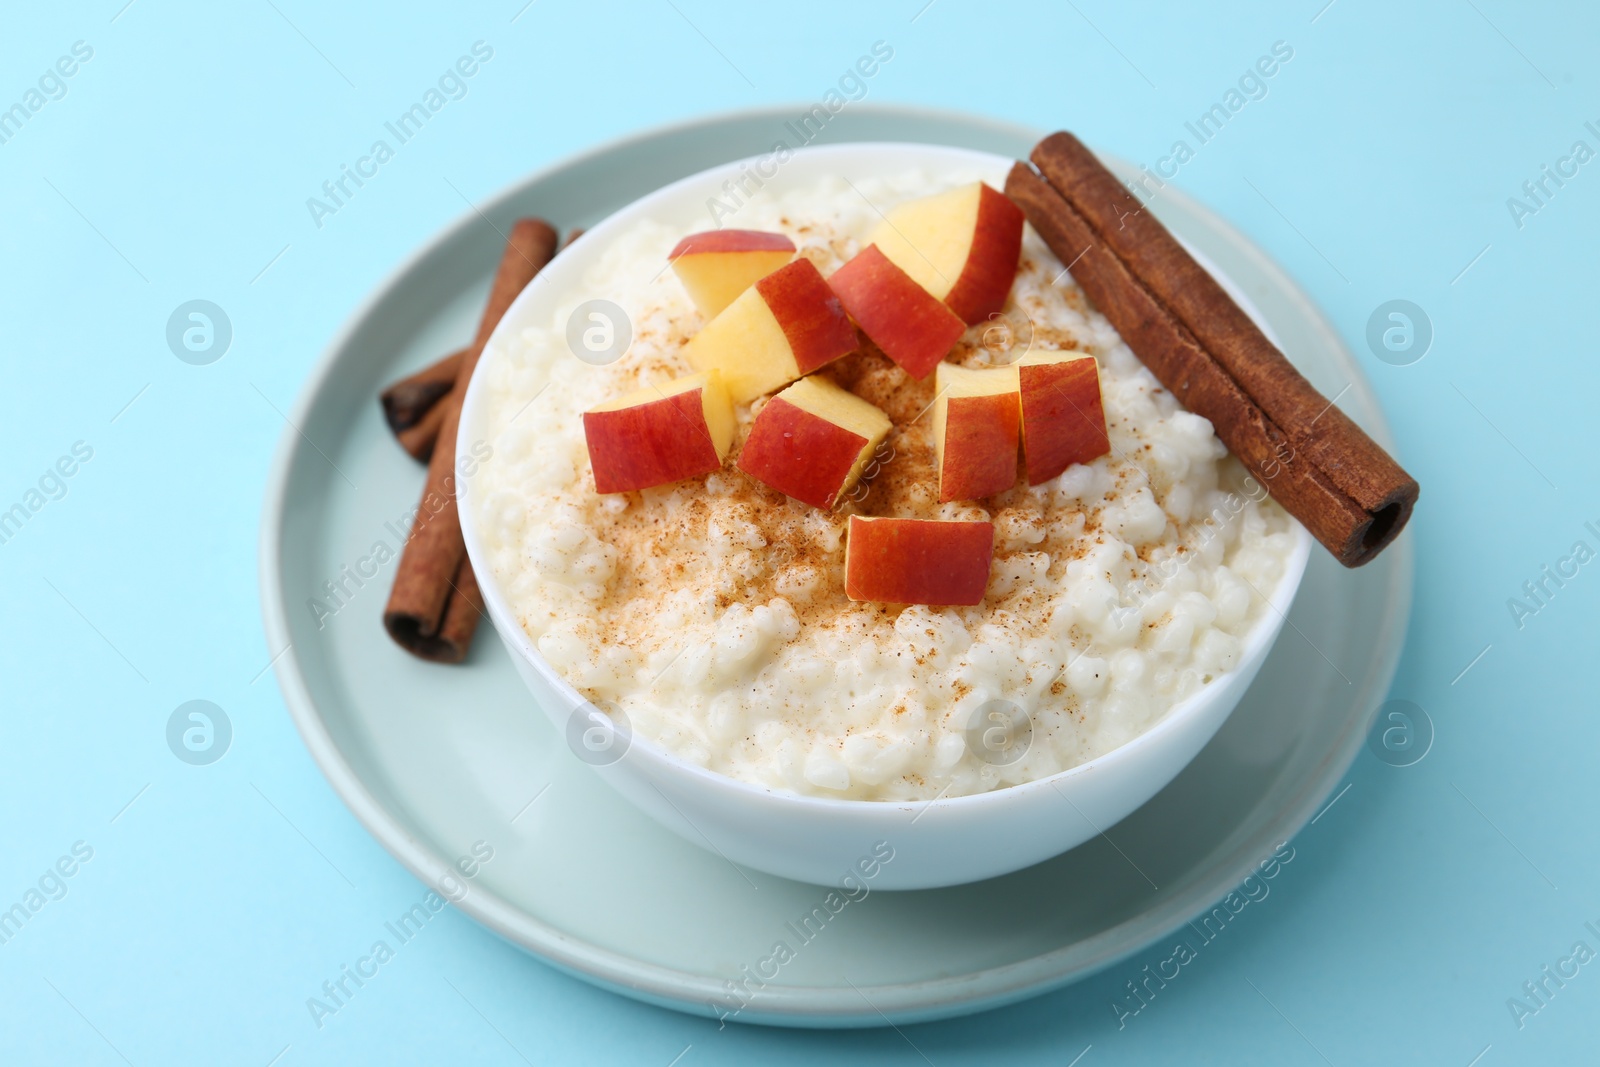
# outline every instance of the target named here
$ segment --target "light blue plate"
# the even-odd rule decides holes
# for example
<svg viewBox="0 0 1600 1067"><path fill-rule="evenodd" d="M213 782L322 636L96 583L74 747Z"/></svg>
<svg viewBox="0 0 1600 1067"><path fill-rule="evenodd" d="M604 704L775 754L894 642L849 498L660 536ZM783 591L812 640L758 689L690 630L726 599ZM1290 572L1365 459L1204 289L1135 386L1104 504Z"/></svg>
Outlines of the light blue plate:
<svg viewBox="0 0 1600 1067"><path fill-rule="evenodd" d="M737 1020L807 1026L868 1026L947 1017L1008 1003L1079 979L1173 930L1217 900L1311 816L1356 755L1397 664L1413 590L1410 534L1363 570L1347 572L1321 551L1313 557L1286 631L1242 704L1199 758L1163 793L1100 839L1041 865L994 881L932 892L876 893L850 905L805 944L788 927L821 903L824 890L741 870L661 829L605 788L569 751L530 699L486 622L464 667L441 667L413 659L390 642L379 621L395 565L377 560L399 547L400 519L417 503L423 472L391 440L374 399L381 386L470 340L510 220L528 213L563 227L590 224L656 187L721 162L770 151L792 116L780 109L732 114L642 135L594 151L534 176L460 221L401 268L355 314L300 396L268 489L262 536L262 582L268 635L286 702L309 749L338 793L384 846L424 881L453 891L463 912L559 968L631 997L706 1015L729 1003L727 989L784 939L795 953ZM1332 329L1289 279L1233 229L1168 186L1155 211L1250 295L1301 370L1381 442L1391 442L1368 384ZM852 105L829 122L819 142L878 140L941 143L1024 158L1039 132L952 113ZM483 840L496 854L470 883L449 879L454 862ZM336 613L319 621L308 605L331 579L347 591Z"/></svg>

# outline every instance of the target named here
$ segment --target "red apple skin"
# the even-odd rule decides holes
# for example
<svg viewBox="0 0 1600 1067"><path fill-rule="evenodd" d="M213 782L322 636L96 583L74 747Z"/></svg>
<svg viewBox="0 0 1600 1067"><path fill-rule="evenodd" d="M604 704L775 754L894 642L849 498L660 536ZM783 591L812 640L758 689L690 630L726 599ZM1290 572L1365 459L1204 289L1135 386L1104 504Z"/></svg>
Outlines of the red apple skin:
<svg viewBox="0 0 1600 1067"><path fill-rule="evenodd" d="M699 254L759 251L796 251L793 243L786 235L764 231L725 229L692 234L682 239L669 254L669 260L675 260L683 256Z"/></svg>
<svg viewBox="0 0 1600 1067"><path fill-rule="evenodd" d="M755 283L755 287L783 330L801 377L857 349L858 337L838 298L809 259L800 257Z"/></svg>
<svg viewBox="0 0 1600 1067"><path fill-rule="evenodd" d="M852 600L904 604L972 606L982 602L987 587L993 552L994 527L992 522L852 517L849 522L845 582L847 596Z"/></svg>
<svg viewBox="0 0 1600 1067"><path fill-rule="evenodd" d="M807 504L825 510L830 510L868 440L776 396L765 405L753 424L738 461L739 468L765 484Z"/></svg>
<svg viewBox="0 0 1600 1067"><path fill-rule="evenodd" d="M1092 356L1060 364L1018 366L1027 477L1030 485L1038 485L1057 476L1073 464L1089 462L1110 452L1096 362Z"/></svg>
<svg viewBox="0 0 1600 1067"><path fill-rule="evenodd" d="M940 502L983 499L1011 489L1016 484L1020 413L1017 393L952 398L947 401L944 450L940 471Z"/></svg>
<svg viewBox="0 0 1600 1067"><path fill-rule="evenodd" d="M705 417L701 393L698 389L632 407L583 414L584 428L597 491L603 494L650 488L722 469Z"/></svg>
<svg viewBox="0 0 1600 1067"><path fill-rule="evenodd" d="M914 378L921 380L948 354L965 331L965 324L945 303L932 296L882 253L876 245L870 245L833 273L828 282L856 323L895 362Z"/></svg>
<svg viewBox="0 0 1600 1067"><path fill-rule="evenodd" d="M1005 195L984 184L981 189L973 243L960 275L943 302L967 324L977 323L1002 310L1013 283L1019 262L1024 218L1022 211Z"/></svg>

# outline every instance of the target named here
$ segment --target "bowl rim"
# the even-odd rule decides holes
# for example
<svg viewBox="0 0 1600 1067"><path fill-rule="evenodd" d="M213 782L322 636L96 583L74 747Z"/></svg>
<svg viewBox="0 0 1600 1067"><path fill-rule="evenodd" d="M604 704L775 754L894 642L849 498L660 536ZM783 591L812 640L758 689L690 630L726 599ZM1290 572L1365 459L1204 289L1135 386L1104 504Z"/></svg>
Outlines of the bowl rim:
<svg viewBox="0 0 1600 1067"><path fill-rule="evenodd" d="M631 730L628 751L613 767L620 767L634 759L649 761L677 777L744 800L814 810L819 814L859 816L929 810L972 812L985 808L1027 803L1032 795L1057 790L1063 783L1091 774L1114 773L1223 698L1243 699L1229 681L1264 659L1280 635L1305 574L1313 545L1309 531L1292 515L1288 515L1294 543L1284 561L1284 571L1266 602L1267 606L1242 640L1236 665L1169 707L1157 721L1125 742L1093 758L1043 777L953 797L941 794L929 799L889 800L817 796L746 781L694 764L647 736ZM502 641L533 668L567 705L569 717L588 702L539 652L512 610L481 541L472 495L473 477L458 477L458 508L465 545L492 623ZM759 154L718 164L671 182L623 206L585 231L591 249L663 201L669 202L712 177L732 174L764 156ZM1014 161L992 153L946 145L904 141L858 141L794 148L793 156L811 159L890 151L933 152L998 166L1008 166ZM559 255L520 292L488 340L486 352L500 345L523 309L564 278ZM458 431L457 455L487 434L473 432L484 422L485 358L475 368L464 397ZM1231 282L1203 253L1191 249L1211 272ZM1236 285L1229 285L1236 297L1243 297L1247 310L1255 310Z"/></svg>

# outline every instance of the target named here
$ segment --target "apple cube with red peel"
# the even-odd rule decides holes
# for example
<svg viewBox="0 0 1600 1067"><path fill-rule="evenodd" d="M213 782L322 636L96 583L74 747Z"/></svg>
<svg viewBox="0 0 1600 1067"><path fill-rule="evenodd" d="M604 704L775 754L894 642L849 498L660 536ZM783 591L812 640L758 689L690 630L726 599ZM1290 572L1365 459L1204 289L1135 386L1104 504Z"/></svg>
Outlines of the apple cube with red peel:
<svg viewBox="0 0 1600 1067"><path fill-rule="evenodd" d="M869 245L831 275L828 282L858 326L895 362L915 378L922 379L948 354L965 331L965 324L945 304L921 286L874 245Z"/></svg>
<svg viewBox="0 0 1600 1067"><path fill-rule="evenodd" d="M732 406L719 373L713 370L684 377L659 386L649 386L591 409L582 416L597 492L612 493L649 488L719 470L732 442L735 424Z"/></svg>
<svg viewBox="0 0 1600 1067"><path fill-rule="evenodd" d="M925 289L944 302L967 324L977 323L1002 309L1012 286L1019 261L1024 218L1021 211L1008 197L980 181L901 204L891 209L871 237L887 257Z"/></svg>
<svg viewBox="0 0 1600 1067"><path fill-rule="evenodd" d="M830 509L855 485L872 456L893 425L879 408L821 377L805 377L768 400L755 419L738 461L739 468L758 480L794 498L818 508Z"/></svg>
<svg viewBox="0 0 1600 1067"><path fill-rule="evenodd" d="M783 234L760 231L726 229L693 234L680 241L669 254L672 267L699 311L708 320L716 316L754 283L793 260L796 249L792 241Z"/></svg>
<svg viewBox="0 0 1600 1067"><path fill-rule="evenodd" d="M838 298L808 258L798 258L761 279L735 299L684 346L683 353L695 370L719 369L733 403L745 403L781 387L856 349L858 338Z"/></svg>
<svg viewBox="0 0 1600 1067"><path fill-rule="evenodd" d="M933 427L939 467L940 502L982 499L1011 489L1017 480L1020 413L1017 373L1010 367L978 369L940 363L935 380L936 395Z"/></svg>
<svg viewBox="0 0 1600 1067"><path fill-rule="evenodd" d="M1057 476L1073 464L1089 462L1111 451L1100 388L1098 361L1091 355L1074 352L1029 352L1014 364L1020 395L1022 437L1028 483L1034 486Z"/></svg>
<svg viewBox="0 0 1600 1067"><path fill-rule="evenodd" d="M993 553L994 528L992 522L851 516L849 521L845 568L845 590L851 600L906 604L971 606L981 603L987 587Z"/></svg>

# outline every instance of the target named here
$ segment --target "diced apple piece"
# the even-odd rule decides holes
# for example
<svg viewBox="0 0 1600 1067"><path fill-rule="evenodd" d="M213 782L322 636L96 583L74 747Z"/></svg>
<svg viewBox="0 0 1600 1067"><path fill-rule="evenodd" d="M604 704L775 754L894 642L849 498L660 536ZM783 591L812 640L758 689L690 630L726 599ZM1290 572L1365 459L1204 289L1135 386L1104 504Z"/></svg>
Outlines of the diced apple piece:
<svg viewBox="0 0 1600 1067"><path fill-rule="evenodd" d="M758 480L794 498L818 508L831 509L850 490L893 425L887 415L873 405L823 378L806 376L768 400L756 418L742 450L737 466Z"/></svg>
<svg viewBox="0 0 1600 1067"><path fill-rule="evenodd" d="M657 386L649 386L591 409L582 416L597 492L615 493L661 485L719 470L732 442L735 425L732 405L719 373L713 369Z"/></svg>
<svg viewBox="0 0 1600 1067"><path fill-rule="evenodd" d="M966 329L961 319L882 252L876 245L869 245L836 271L827 281L857 325L893 360L916 379L923 379L949 353Z"/></svg>
<svg viewBox="0 0 1600 1067"><path fill-rule="evenodd" d="M839 300L809 259L799 258L756 282L700 330L684 347L684 354L695 370L719 369L732 401L738 405L775 390L854 350L859 340Z"/></svg>
<svg viewBox="0 0 1600 1067"><path fill-rule="evenodd" d="M992 522L851 516L849 522L845 567L845 589L850 600L908 604L945 605L975 605L982 602L988 581L993 553L994 526Z"/></svg>
<svg viewBox="0 0 1600 1067"><path fill-rule="evenodd" d="M716 316L755 282L790 262L797 249L786 235L761 231L726 229L693 234L680 241L669 254L672 267L700 313L708 320Z"/></svg>
<svg viewBox="0 0 1600 1067"><path fill-rule="evenodd" d="M769 308L785 334L798 371L797 377L804 376L855 350L859 340L840 302L814 265L808 259L799 259L759 280L754 287Z"/></svg>
<svg viewBox="0 0 1600 1067"><path fill-rule="evenodd" d="M1037 485L1057 476L1074 463L1086 463L1111 451L1100 389L1098 361L1091 355L1074 352L1029 352L1014 365L1019 382L1022 436L1028 484Z"/></svg>
<svg viewBox="0 0 1600 1067"><path fill-rule="evenodd" d="M933 426L938 463L941 501L982 499L1013 488L1017 478L1020 411L1017 374L1012 367L972 369L941 362L935 377L936 396Z"/></svg>
<svg viewBox="0 0 1600 1067"><path fill-rule="evenodd" d="M1019 261L1024 218L1020 209L1006 196L980 181L938 194L903 203L890 210L871 237L887 257L933 295L941 299L967 324L974 324L1001 310L1013 283Z"/></svg>

